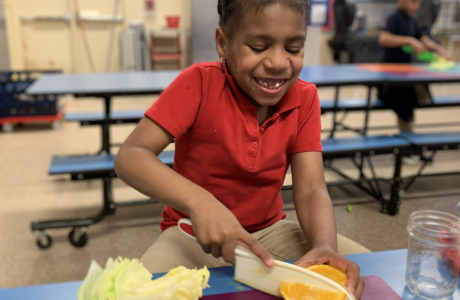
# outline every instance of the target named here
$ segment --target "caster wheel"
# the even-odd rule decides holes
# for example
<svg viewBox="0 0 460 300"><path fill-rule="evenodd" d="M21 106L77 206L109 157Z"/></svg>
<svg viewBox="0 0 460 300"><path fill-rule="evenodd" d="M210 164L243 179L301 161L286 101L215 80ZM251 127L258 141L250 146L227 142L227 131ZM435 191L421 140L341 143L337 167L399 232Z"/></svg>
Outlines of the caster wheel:
<svg viewBox="0 0 460 300"><path fill-rule="evenodd" d="M42 233L40 237L38 238L37 239L37 246L41 249L46 249L50 247L52 243L52 241L51 237L43 233Z"/></svg>
<svg viewBox="0 0 460 300"><path fill-rule="evenodd" d="M81 228L77 227L78 228L75 228L70 232L68 237L71 244L76 247L79 248L83 247L87 244L88 238L88 236L86 232L86 227Z"/></svg>
<svg viewBox="0 0 460 300"><path fill-rule="evenodd" d="M51 124L52 129L56 130L60 128L61 124L61 122L59 121L53 121Z"/></svg>
<svg viewBox="0 0 460 300"><path fill-rule="evenodd" d="M387 209L389 215L391 216L395 216L397 213L398 209L397 205L391 205L393 206L388 206Z"/></svg>
<svg viewBox="0 0 460 300"><path fill-rule="evenodd" d="M12 132L14 128L14 125L10 123L4 123L2 126L2 130L7 133Z"/></svg>

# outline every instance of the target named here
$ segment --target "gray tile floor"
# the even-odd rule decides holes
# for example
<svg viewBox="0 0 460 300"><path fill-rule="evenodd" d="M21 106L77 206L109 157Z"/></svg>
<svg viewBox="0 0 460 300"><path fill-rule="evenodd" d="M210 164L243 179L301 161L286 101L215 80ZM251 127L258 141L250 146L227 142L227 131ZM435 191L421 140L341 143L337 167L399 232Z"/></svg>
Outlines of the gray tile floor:
<svg viewBox="0 0 460 300"><path fill-rule="evenodd" d="M47 176L47 169L53 155L95 153L100 147L100 132L98 128L87 127L83 128L76 123L67 123L57 130L52 130L47 126L29 126L17 128L10 134L0 133L0 288L65 281L82 280L92 258L103 264L108 257L122 256L131 258L138 257L153 243L160 233L161 204L138 207L121 208L112 216L90 228L88 245L80 250L73 247L67 241L68 229L53 230L47 231L53 238L53 247L44 251L37 248L30 227L31 220L85 216L95 214L100 208L102 194L100 181L71 182L67 176ZM352 186L331 188L330 193L334 203L338 232L375 251L405 248L407 242L406 223L410 212L422 209L433 209L455 213L455 206L460 200L460 176L426 178L417 181L404 197L400 212L395 218L380 212L380 204ZM460 121L460 108L421 110L416 115L417 123L424 123ZM450 170L460 170L460 151L452 151L439 154L426 172L436 172ZM114 100L114 109L146 109L156 97L146 97L121 98ZM67 111L93 111L102 110L102 101L95 99L77 100L67 98ZM118 180L114 180L115 201L122 201L145 198ZM371 117L371 125L395 125L395 116L390 112L374 112ZM391 175L391 157L375 157L374 163L380 176ZM113 127L112 138L114 142L122 142L133 129L133 125L122 125ZM283 193L288 219L296 220L291 191ZM441 85L434 88L435 94L460 94L460 87L452 85ZM340 96L347 98L365 97L365 89L344 88ZM361 112L349 115L348 124L359 126L364 118ZM346 159L335 163L350 174L354 174L350 164ZM320 89L320 99L330 99L333 94L333 89ZM404 174L413 174L417 168L413 166L404 166ZM323 117L323 128L330 127L331 117L327 115ZM424 131L456 130L460 132L458 128L428 128ZM326 171L327 181L337 180L337 176ZM353 204L353 213L347 213L346 204ZM396 130L370 132L394 134ZM352 135L344 132L341 136ZM286 182L291 182L288 174Z"/></svg>

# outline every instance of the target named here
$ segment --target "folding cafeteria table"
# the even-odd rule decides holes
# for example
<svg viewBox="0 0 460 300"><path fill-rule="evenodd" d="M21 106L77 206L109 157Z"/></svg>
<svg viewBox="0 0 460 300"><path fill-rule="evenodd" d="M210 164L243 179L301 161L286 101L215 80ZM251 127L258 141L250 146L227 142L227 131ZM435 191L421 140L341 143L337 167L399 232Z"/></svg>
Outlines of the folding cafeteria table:
<svg viewBox="0 0 460 300"><path fill-rule="evenodd" d="M49 94L49 91L54 91L57 95L72 94L76 97L96 97L104 99L105 109L105 121L102 127L102 147L101 152L110 154L110 134L109 130L111 122L110 116L111 112L111 99L115 96L141 95L158 94L165 90L174 79L182 72L178 70L172 70L170 71L161 71L143 72L121 73L81 74L67 74L45 75L31 85L26 92L31 95L38 95Z"/></svg>
<svg viewBox="0 0 460 300"><path fill-rule="evenodd" d="M65 220L41 221L32 222L31 227L37 239L37 245L41 248L48 248L52 241L51 237L44 233L44 229L70 227L74 228L69 232L69 240L75 247L83 247L87 241L86 227L97 222L107 215L113 215L117 207L155 203L153 199L119 203L113 202L112 189L112 178L116 176L113 170L113 157L110 153L110 126L113 122L112 118L121 113L129 119L125 112L111 112L111 101L113 96L141 95L158 94L165 90L176 77L180 74L179 70L165 71L114 73L76 74L66 74L43 76L29 87L26 92L31 95L39 95L48 94L50 90L54 90L57 95L72 94L77 98L90 97L96 97L104 99L104 118L102 122L102 147L98 155L54 158L49 173L56 174L57 170L63 171L67 166L67 173L71 174L73 180L102 179L103 183L103 206L101 212L91 218ZM76 165L80 168L86 166L86 175L83 179L74 174ZM89 115L85 114L86 122L91 122L99 117L97 112ZM134 112L134 116L139 116L139 112ZM111 166L107 170L107 165Z"/></svg>
<svg viewBox="0 0 460 300"><path fill-rule="evenodd" d="M365 292L362 300L396 300L400 299L409 300L422 300L410 292L405 285L405 273L407 252L404 248L403 250L398 250L351 255L345 256L360 266L361 274L366 282ZM248 287L233 280L234 266L210 269L211 276L209 282L210 288L205 289L203 300L270 300L281 299L255 291ZM29 286L0 290L0 299L11 300L21 299L22 300L72 300L76 299L78 289L82 281L50 284L34 286ZM453 296L447 300L460 300L460 292L459 285ZM160 277L164 274L154 274L153 279Z"/></svg>
<svg viewBox="0 0 460 300"><path fill-rule="evenodd" d="M339 90L341 86L363 85L367 87L368 91L366 99L365 119L363 129L358 131L362 134L366 134L368 129L369 113L371 109L372 101L371 96L372 88L380 86L404 86L422 84L451 83L460 83L460 64L449 70L438 70L430 69L429 65L423 64L342 64L344 65L304 67L299 78L305 81L315 83L317 87L335 87L335 92L333 108L333 124L330 137L333 137L337 127L341 122L337 120L337 113L339 109ZM459 89L459 99L458 104L460 107L460 86ZM431 106L435 107L434 102Z"/></svg>
<svg viewBox="0 0 460 300"><path fill-rule="evenodd" d="M109 129L116 112L111 112L111 100L113 96L132 95L141 95L161 93L180 73L180 71L153 71L151 72L95 74L75 74L45 75L36 81L26 92L32 95L51 94L72 94L77 97L98 97L104 99L105 107L104 120L102 124L102 147L101 152L110 156L110 136ZM371 100L371 88L380 85L389 85L452 82L460 82L460 73L457 69L442 72L427 69L418 65L408 65L403 72L383 70L379 71L379 67L385 69L380 65L375 63L370 65L345 65L305 67L300 75L300 79L313 83L320 87L331 86L336 88L334 108L334 131L336 124L336 115L340 86L357 85L364 85L369 88L364 129L362 133L366 134ZM72 179L79 180L98 178L104 180L104 207L109 207L100 213L104 215L113 214L118 204L112 201L111 179L116 176L112 169L108 170L95 168L91 174L74 174L70 171L66 172L72 175ZM32 224L32 229L37 236L38 241L44 241L44 245L49 245L45 239L51 240L43 234L43 230L47 228L75 227L68 237L74 245L80 247L85 245L86 240L81 238L85 237L85 227L80 234L75 233L82 220L71 222L64 220L57 222L36 222ZM105 161L108 157L86 157L84 161ZM152 200L125 203L123 206L156 202ZM93 224L102 218L97 217L83 221ZM363 160L357 165L362 175ZM361 178L353 184L360 184L366 180ZM96 118L99 116L92 116L86 122L93 122L92 117ZM128 119L134 116L123 116ZM399 181L399 177L392 179ZM397 207L393 210L396 214ZM97 167L94 163L91 167ZM361 152L356 152L360 155L361 160ZM377 195L382 193L371 193ZM64 162L69 162L70 158Z"/></svg>

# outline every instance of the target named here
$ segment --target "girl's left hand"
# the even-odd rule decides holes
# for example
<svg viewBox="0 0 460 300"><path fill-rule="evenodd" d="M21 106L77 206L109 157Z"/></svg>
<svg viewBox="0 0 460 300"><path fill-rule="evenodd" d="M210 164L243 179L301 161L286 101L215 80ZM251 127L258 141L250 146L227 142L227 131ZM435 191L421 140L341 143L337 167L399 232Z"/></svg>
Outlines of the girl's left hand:
<svg viewBox="0 0 460 300"><path fill-rule="evenodd" d="M348 279L346 284L346 288L359 300L360 300L363 292L364 286L364 281L360 275L360 269L358 265L339 254L331 249L327 247L319 247L313 249L306 254L294 264L301 267L306 268L312 265L321 264L327 264L331 266L341 270L347 274Z"/></svg>
<svg viewBox="0 0 460 300"><path fill-rule="evenodd" d="M447 60L451 60L452 59L451 57L444 48L439 48L437 51L439 55Z"/></svg>

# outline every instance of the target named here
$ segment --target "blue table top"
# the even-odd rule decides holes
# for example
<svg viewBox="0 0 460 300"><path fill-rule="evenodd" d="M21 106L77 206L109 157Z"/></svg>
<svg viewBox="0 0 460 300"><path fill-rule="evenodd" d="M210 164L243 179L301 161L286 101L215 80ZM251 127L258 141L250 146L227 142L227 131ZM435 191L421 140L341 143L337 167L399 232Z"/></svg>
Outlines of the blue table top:
<svg viewBox="0 0 460 300"><path fill-rule="evenodd" d="M324 66L304 67L299 77L301 80L313 83L319 86L350 85L359 84L373 84L386 81L392 78L385 74L370 72L357 69L355 65L337 65L333 66Z"/></svg>
<svg viewBox="0 0 460 300"><path fill-rule="evenodd" d="M419 72L382 72L365 70L360 68L355 64L340 64L342 65L326 66L304 67L299 78L305 81L314 83L318 86L353 85L359 84L372 85L383 83L391 84L397 84L430 83L455 82L460 82L460 67L447 71L431 70L424 67L427 65L417 64L413 64L424 69Z"/></svg>
<svg viewBox="0 0 460 300"><path fill-rule="evenodd" d="M69 94L91 96L120 95L151 94L162 92L181 73L180 69L170 71L160 71L120 73L76 74L46 74L37 80L25 91L29 94L35 95L46 94ZM352 63L343 65L304 67L300 75L300 79L321 86L347 85L364 84L372 85L384 82L388 83L441 82L460 82L460 67L451 71L439 71L426 69L421 72L398 73L376 72L361 69Z"/></svg>
<svg viewBox="0 0 460 300"><path fill-rule="evenodd" d="M393 290L405 300L417 300L421 299L411 294L405 286L405 274L407 250L397 250L353 255L346 256L360 266L362 276L378 276L384 279ZM51 300L74 300L82 281L74 282L62 283L23 287L0 290L0 299L5 300ZM234 267L225 267L221 268L210 269L211 275L209 284L211 287L204 290L204 295L211 295L235 292L240 292L243 290L250 290L250 288L234 281L233 279ZM458 287L454 295L450 300L460 300L460 289ZM154 275L155 278L162 275Z"/></svg>
<svg viewBox="0 0 460 300"><path fill-rule="evenodd" d="M30 95L50 94L81 94L90 96L146 94L153 94L162 92L182 72L179 70L170 70L166 71L137 72L121 73L106 73L84 74L45 74L33 83L26 91Z"/></svg>

